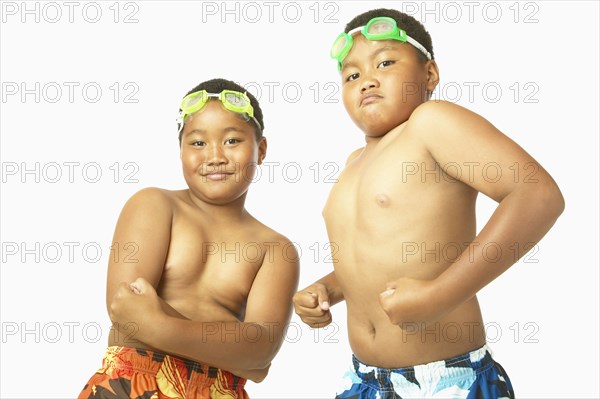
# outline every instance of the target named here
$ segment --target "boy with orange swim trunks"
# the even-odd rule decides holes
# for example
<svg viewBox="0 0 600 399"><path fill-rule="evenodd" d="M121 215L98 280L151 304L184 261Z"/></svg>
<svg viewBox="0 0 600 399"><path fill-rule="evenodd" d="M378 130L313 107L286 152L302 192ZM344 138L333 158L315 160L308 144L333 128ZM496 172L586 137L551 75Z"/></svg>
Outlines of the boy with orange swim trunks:
<svg viewBox="0 0 600 399"><path fill-rule="evenodd" d="M258 382L265 378L271 362L283 342L285 328L291 316L291 299L298 282L298 259L291 256L289 240L256 220L245 208L245 199L256 169L266 155L267 143L262 134L264 128L262 112L256 99L239 85L223 79L214 79L200 84L186 95L181 104L179 134L183 172L188 188L177 191L149 188L139 191L124 206L115 230L114 245L133 243L137 251L133 262L122 259L111 259L108 267L107 304L113 327L102 368L87 382L79 398L248 398L243 386L248 378Z"/></svg>

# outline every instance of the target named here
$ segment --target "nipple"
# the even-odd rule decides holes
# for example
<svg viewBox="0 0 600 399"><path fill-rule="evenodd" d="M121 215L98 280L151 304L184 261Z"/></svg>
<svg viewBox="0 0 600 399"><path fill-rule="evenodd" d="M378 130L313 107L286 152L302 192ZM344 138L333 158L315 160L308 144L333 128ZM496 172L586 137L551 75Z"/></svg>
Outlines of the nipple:
<svg viewBox="0 0 600 399"><path fill-rule="evenodd" d="M386 207L389 206L390 202L390 199L384 194L377 194L376 199L377 204L382 207Z"/></svg>

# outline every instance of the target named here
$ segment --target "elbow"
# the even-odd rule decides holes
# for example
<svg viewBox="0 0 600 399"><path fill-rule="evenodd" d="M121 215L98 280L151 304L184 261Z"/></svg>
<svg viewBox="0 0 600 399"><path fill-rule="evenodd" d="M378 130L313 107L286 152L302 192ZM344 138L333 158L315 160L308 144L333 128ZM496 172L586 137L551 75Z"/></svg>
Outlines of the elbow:
<svg viewBox="0 0 600 399"><path fill-rule="evenodd" d="M250 365L248 365L250 369L264 369L268 368L275 357L279 349L280 345L276 345L272 342L266 342L259 348L254 352L256 356L251 356L249 360Z"/></svg>
<svg viewBox="0 0 600 399"><path fill-rule="evenodd" d="M256 331L261 331L260 336L246 337L248 348L247 355L240 359L239 365L248 370L264 369L268 368L278 352L282 344L283 336L279 338L262 327L261 329Z"/></svg>
<svg viewBox="0 0 600 399"><path fill-rule="evenodd" d="M271 357L270 361L267 357L263 357L265 358L257 359L249 364L248 369L255 370L261 370L266 369L270 366L272 359Z"/></svg>
<svg viewBox="0 0 600 399"><path fill-rule="evenodd" d="M248 370L258 370L267 369L270 365L275 356L270 354L268 350L256 349L241 362L238 363L243 369Z"/></svg>
<svg viewBox="0 0 600 399"><path fill-rule="evenodd" d="M563 196L559 188L555 182L552 181L545 185L543 190L541 190L540 200L540 204L542 208L546 210L548 217L555 221L563 212L565 208L565 201Z"/></svg>

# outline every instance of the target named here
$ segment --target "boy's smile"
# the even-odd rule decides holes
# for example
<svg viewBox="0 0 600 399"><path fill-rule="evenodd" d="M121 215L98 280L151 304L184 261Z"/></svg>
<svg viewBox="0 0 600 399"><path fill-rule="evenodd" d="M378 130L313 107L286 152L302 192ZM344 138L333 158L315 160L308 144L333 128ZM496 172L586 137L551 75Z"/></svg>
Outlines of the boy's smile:
<svg viewBox="0 0 600 399"><path fill-rule="evenodd" d="M231 111L226 110L219 101L210 100L203 109L189 116L184 127L181 146L181 159L185 179L194 195L209 203L228 203L244 195L254 177L256 166L261 163L266 153L266 141L263 137L257 144L253 122L244 121L241 116Z"/></svg>
<svg viewBox="0 0 600 399"><path fill-rule="evenodd" d="M354 45L342 64L342 94L345 107L352 120L367 136L379 137L406 121L416 107L427 100L438 81L437 68L434 61L423 62L417 54L417 50L407 43L403 43L392 40L370 41L362 35L354 35Z"/></svg>

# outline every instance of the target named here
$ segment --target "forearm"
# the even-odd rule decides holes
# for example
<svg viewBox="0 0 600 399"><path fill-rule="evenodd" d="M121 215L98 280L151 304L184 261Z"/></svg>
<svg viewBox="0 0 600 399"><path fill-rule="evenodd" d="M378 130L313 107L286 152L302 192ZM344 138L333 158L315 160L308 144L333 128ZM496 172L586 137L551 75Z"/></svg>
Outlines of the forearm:
<svg viewBox="0 0 600 399"><path fill-rule="evenodd" d="M474 296L478 291L503 273L515 263L528 251L541 240L555 222L564 207L560 193L552 188L539 190L527 189L513 192L503 199L489 220L480 233L454 263L436 279L439 287L440 301L456 306Z"/></svg>
<svg viewBox="0 0 600 399"><path fill-rule="evenodd" d="M269 323L264 324L232 321L224 322L201 322L180 319L168 316L162 316L156 320L156 327L144 332L140 331L142 341L164 352L205 363L226 370L243 370L262 369L268 367L280 347L285 327Z"/></svg>
<svg viewBox="0 0 600 399"><path fill-rule="evenodd" d="M326 287L328 294L330 307L344 300L343 292L339 284L335 275L335 272L331 272L331 273L325 276L316 282L322 284Z"/></svg>
<svg viewBox="0 0 600 399"><path fill-rule="evenodd" d="M162 311L167 315L173 317L186 320L190 320L186 317L180 313L165 301L162 298L158 297L159 299Z"/></svg>

